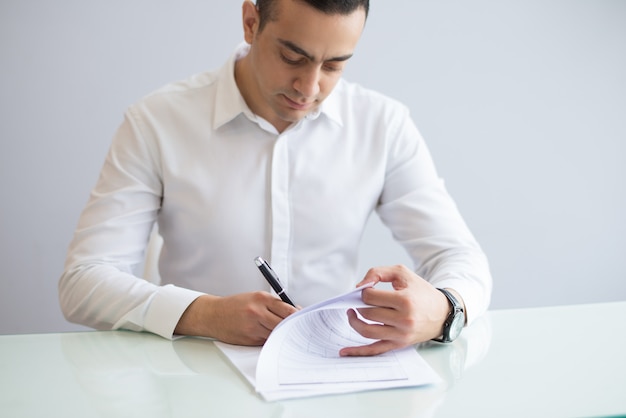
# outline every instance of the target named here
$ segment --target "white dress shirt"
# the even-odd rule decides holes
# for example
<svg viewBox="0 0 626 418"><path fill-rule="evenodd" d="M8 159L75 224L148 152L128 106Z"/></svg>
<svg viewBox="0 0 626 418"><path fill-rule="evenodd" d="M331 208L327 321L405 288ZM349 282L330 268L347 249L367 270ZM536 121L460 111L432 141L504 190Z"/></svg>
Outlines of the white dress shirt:
<svg viewBox="0 0 626 418"><path fill-rule="evenodd" d="M99 179L80 218L59 284L61 306L67 319L96 328L146 330L170 339L179 319L190 303L201 294L228 295L270 288L252 261L259 255L269 260L291 298L302 307L351 289L361 278L356 276L359 243L370 214L374 209L414 260L416 272L436 286L454 288L465 301L469 322L484 312L489 304L492 283L486 257L470 232L436 172L428 150L404 105L342 79L319 110L281 132L249 110L234 80L234 62L248 51L244 44L219 71L199 74L185 81L168 85L131 106L114 138ZM148 238L156 221L164 241L159 266L162 284L154 284L139 277Z"/></svg>

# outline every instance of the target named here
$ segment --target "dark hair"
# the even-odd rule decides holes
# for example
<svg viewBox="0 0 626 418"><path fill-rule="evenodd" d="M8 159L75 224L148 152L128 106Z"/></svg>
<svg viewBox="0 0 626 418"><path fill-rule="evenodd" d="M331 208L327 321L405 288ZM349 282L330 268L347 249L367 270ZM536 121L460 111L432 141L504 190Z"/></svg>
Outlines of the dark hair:
<svg viewBox="0 0 626 418"><path fill-rule="evenodd" d="M297 0L307 4L316 9L329 15L337 14L348 15L359 8L363 8L367 17L369 10L369 0ZM260 14L259 33L269 21L276 20L278 11L276 1L274 0L256 0L256 6Z"/></svg>

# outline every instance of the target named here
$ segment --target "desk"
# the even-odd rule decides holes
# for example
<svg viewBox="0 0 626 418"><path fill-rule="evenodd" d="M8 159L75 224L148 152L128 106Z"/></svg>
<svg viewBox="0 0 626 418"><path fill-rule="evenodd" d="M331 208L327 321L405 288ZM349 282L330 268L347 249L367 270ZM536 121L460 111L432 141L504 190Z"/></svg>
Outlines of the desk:
<svg viewBox="0 0 626 418"><path fill-rule="evenodd" d="M0 336L0 416L5 417L185 417L292 417L301 418L360 417L548 417L626 415L626 337L623 320L626 316L626 302L558 307L492 311L465 331L462 338L449 345L430 343L419 345L418 350L446 381L438 386L379 391L275 402L264 402L222 355L210 340L191 338L169 341L153 335L122 331Z"/></svg>

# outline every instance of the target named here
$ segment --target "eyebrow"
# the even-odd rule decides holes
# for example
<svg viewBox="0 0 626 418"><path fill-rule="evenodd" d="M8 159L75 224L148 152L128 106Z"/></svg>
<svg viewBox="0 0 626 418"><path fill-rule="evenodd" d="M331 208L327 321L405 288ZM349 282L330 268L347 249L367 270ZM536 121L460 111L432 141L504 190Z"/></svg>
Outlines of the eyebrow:
<svg viewBox="0 0 626 418"><path fill-rule="evenodd" d="M300 47L293 43L293 42L281 39L278 39L278 42L287 48L298 54L303 56L310 60L310 61L317 62L316 58L312 55ZM327 59L326 62L330 61L335 62L346 61L354 55L352 54L348 54Z"/></svg>

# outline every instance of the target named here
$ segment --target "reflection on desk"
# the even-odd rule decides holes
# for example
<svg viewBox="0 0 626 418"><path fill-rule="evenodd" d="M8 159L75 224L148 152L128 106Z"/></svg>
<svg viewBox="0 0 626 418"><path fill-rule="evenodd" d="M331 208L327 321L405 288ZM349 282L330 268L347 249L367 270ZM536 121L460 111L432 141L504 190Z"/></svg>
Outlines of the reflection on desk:
<svg viewBox="0 0 626 418"><path fill-rule="evenodd" d="M451 344L423 343L416 348L445 381L441 384L428 387L398 389L328 396L278 402L265 402L208 339L186 338L170 341L154 335L120 331L10 336L0 336L0 415L10 417L62 416L67 417L115 417L119 416L182 417L206 416L219 417L369 417L508 416L585 416L614 415L626 412L626 364L622 353L626 351L626 337L618 335L615 341L604 343L588 336L609 335L610 320L626 316L626 302L619 303L491 312L466 329L460 339Z"/></svg>
<svg viewBox="0 0 626 418"><path fill-rule="evenodd" d="M367 403L358 396L317 397L309 401L315 408L300 403L269 403L263 401L215 347L212 341L206 339L188 338L169 341L150 335L127 332L99 332L61 335L62 350L76 377L76 381L84 392L85 397L101 416L121 416L131 413L154 417L188 416L188 405L195 405L207 413L219 406L227 416L315 417L333 415L339 411L364 417L376 416L389 411L389 405L393 405L397 417L432 416L433 407L441 401L447 387L460 377L465 366L465 358L475 362L484 354L489 338L488 320L484 318L456 343L447 345L427 343L421 352L432 360L433 367L446 379L447 384L418 391L410 397L400 391L394 397L394 391L369 392ZM476 349L470 352L472 339ZM373 402L373 398L380 397L379 402Z"/></svg>

